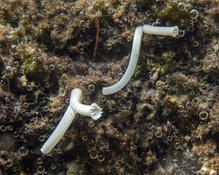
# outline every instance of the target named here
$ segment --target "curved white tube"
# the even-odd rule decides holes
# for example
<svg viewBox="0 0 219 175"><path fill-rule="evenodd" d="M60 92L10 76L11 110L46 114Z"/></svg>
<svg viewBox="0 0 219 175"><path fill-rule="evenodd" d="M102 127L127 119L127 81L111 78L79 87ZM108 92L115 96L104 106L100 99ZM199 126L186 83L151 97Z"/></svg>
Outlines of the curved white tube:
<svg viewBox="0 0 219 175"><path fill-rule="evenodd" d="M42 148L41 147L41 152L44 154L48 154L55 146L59 141L61 138L65 133L71 124L77 113L79 113L79 114L92 117L92 119L96 120L100 118L102 114L102 110L98 105L94 103L91 105L84 105L80 103L82 100L82 92L81 90L76 88L72 90L70 100L70 104L67 109L64 115L56 128L52 134L44 144Z"/></svg>
<svg viewBox="0 0 219 175"><path fill-rule="evenodd" d="M80 89L76 88L77 89L72 90L71 94L70 103L71 108L78 113L82 115L92 117L93 120L96 120L100 118L102 114L102 110L98 105L94 103L90 105L87 105L81 104L82 98L82 91Z"/></svg>
<svg viewBox="0 0 219 175"><path fill-rule="evenodd" d="M69 105L64 115L56 128L52 134L44 144L42 148L41 147L41 152L44 154L48 154L55 146L63 136L71 124L76 115L76 112L72 110L73 109Z"/></svg>
<svg viewBox="0 0 219 175"><path fill-rule="evenodd" d="M167 27L165 26L155 26L146 24L144 25L143 26L143 32L145 33L158 35L162 35L176 37L179 33L179 31L178 26Z"/></svg>
<svg viewBox="0 0 219 175"><path fill-rule="evenodd" d="M138 26L135 31L134 38L133 42L131 55L128 67L125 73L121 79L120 80L120 81L113 85L108 87L104 87L102 90L102 93L105 95L109 95L117 92L125 86L131 78L134 72L138 61L140 50L141 43L143 31L142 26Z"/></svg>

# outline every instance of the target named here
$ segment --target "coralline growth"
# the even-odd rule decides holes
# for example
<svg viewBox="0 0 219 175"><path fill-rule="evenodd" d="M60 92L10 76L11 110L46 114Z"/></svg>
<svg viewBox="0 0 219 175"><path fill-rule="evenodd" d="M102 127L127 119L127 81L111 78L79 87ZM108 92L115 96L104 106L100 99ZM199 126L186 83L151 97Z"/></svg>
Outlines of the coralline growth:
<svg viewBox="0 0 219 175"><path fill-rule="evenodd" d="M219 126L219 105L218 98L219 91L218 84L219 80L218 47L218 0L212 0L158 0L79 0L75 1L45 0L38 1L28 0L0 0L0 124L0 174L9 174L13 175L22 174L76 174L80 175L89 174L209 174L213 175L219 172L218 140ZM40 150L41 146L45 143L68 108L71 90L79 87L83 92L84 104L91 104L95 101L104 111L103 117L96 121L89 117L83 117L76 115L71 125L63 137L48 155L44 155ZM145 24L152 26L178 26L180 30L177 38L146 34L142 35L139 59L132 77L122 90L113 95L103 95L102 88L112 85L119 81L128 64L129 56L136 27Z"/></svg>

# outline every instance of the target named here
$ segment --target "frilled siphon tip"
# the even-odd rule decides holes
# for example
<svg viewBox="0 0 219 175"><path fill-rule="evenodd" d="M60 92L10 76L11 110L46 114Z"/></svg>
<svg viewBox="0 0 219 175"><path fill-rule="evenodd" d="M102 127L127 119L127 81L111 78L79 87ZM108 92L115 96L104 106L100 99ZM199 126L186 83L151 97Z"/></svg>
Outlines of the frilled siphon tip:
<svg viewBox="0 0 219 175"><path fill-rule="evenodd" d="M102 113L102 108L101 108L95 103L94 102L91 106L90 112L91 114L91 116L93 120L97 120L101 117L103 112Z"/></svg>

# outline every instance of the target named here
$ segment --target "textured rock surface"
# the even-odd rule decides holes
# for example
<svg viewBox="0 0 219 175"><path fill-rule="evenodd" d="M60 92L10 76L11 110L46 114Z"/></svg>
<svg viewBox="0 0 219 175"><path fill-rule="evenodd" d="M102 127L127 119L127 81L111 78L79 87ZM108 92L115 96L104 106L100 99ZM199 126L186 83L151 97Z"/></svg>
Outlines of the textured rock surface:
<svg viewBox="0 0 219 175"><path fill-rule="evenodd" d="M219 171L219 158L218 154L219 140L219 100L218 15L218 0L184 0L180 1L170 0L78 0L74 1L46 0L0 0L0 139L0 174L11 175L24 174L56 174L60 175L107 174L154 175L191 174L202 173L214 175ZM49 156L45 156L40 152L40 148L54 129L68 106L70 91L75 87L83 89L84 100L83 104L90 104L95 102L103 108L103 116L98 122L86 117L77 117L68 131ZM106 96L101 95L102 87L114 84L120 79L127 66L135 28L143 24L166 25L178 25L180 29L180 34L176 39L168 37L153 36L144 34L138 66L133 77L126 87L114 95Z"/></svg>

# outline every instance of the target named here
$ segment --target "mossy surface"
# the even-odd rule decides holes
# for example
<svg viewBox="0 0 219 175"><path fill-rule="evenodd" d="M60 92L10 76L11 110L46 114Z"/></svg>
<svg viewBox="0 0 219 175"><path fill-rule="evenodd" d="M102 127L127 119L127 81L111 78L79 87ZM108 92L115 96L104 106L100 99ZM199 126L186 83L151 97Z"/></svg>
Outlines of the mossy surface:
<svg viewBox="0 0 219 175"><path fill-rule="evenodd" d="M0 174L12 175L25 174L29 175L44 174L58 175L87 174L101 175L108 174L112 175L185 174L211 174L219 171L218 143L219 127L219 99L218 28L218 0L202 0L198 1L190 0L90 0L63 1L57 0L50 1L46 0L37 1L31 0L0 0L0 124ZM96 102L103 110L103 117L96 121L77 115L64 136L49 155L44 155L39 151L55 128L68 107L70 94L73 88L80 88L83 92L83 104L89 105ZM129 61L135 28L146 24L161 26L179 26L180 34L176 38L143 34L138 65L134 75L125 87L116 94L107 96L102 95L102 87L107 87L119 81L126 69ZM5 146L6 142L10 147Z"/></svg>
<svg viewBox="0 0 219 175"><path fill-rule="evenodd" d="M44 82L48 81L49 77L48 71L47 73L44 68L42 63L39 61L34 59L28 58L26 58L24 62L24 73L27 77L27 78L31 80L38 81L38 82L40 81Z"/></svg>

